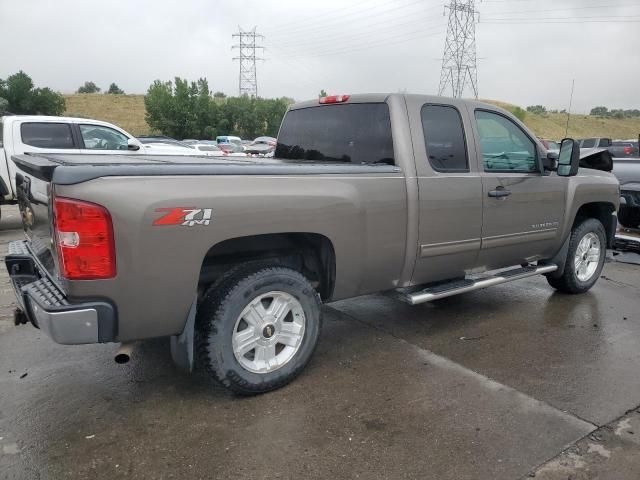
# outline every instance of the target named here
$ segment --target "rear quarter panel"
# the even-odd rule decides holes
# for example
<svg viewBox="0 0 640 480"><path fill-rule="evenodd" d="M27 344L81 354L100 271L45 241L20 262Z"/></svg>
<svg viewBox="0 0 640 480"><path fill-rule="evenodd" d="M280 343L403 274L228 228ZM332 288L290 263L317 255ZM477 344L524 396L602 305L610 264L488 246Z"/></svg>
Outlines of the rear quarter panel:
<svg viewBox="0 0 640 480"><path fill-rule="evenodd" d="M56 186L56 194L91 201L105 206L112 215L116 243L117 277L110 280L66 282L65 288L71 298L107 297L117 305L120 341L171 335L181 332L195 296L202 262L208 250L221 241L242 236L288 232L304 232L325 235L333 244L336 257L336 281L333 299L339 299L397 287L404 260L407 223L406 186L403 173L389 174L273 176L200 176L106 177L79 184ZM160 215L155 209L169 207L211 208L214 216L209 226L151 226Z"/></svg>

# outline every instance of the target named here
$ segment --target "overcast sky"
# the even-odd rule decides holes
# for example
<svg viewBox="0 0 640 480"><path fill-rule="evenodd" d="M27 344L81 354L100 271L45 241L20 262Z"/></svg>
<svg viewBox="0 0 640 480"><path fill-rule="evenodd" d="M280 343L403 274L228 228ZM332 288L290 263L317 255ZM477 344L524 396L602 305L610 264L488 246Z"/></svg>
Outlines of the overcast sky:
<svg viewBox="0 0 640 480"><path fill-rule="evenodd" d="M241 26L264 34L265 61L258 64L259 95L264 97L287 96L300 100L315 97L321 88L331 93L391 92L437 93L447 22L443 7L448 0L221 0L0 0L0 30L4 39L0 59L0 79L22 69L32 77L37 86L47 86L69 94L88 79L105 89L113 81L128 93L144 93L154 79L169 80L176 76L194 79L205 75L212 90L238 95L238 63L233 61L232 34ZM572 79L575 79L574 111L585 112L597 104L617 108L640 108L640 0L487 0L475 3L481 17L476 29L480 97L508 101L522 106L540 104L559 109L568 107Z"/></svg>

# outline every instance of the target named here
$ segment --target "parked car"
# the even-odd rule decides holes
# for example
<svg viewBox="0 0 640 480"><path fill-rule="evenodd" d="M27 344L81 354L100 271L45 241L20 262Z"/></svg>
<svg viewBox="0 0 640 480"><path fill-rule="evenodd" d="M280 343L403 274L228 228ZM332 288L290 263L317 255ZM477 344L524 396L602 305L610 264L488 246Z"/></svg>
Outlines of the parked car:
<svg viewBox="0 0 640 480"><path fill-rule="evenodd" d="M248 154L261 155L265 155L274 151L277 143L277 139L273 137L265 136L261 136L263 137L258 137L248 145L245 148L245 152Z"/></svg>
<svg viewBox="0 0 640 480"><path fill-rule="evenodd" d="M244 147L240 144L236 143L219 143L218 146L222 151L228 154L243 154L244 156L245 151Z"/></svg>
<svg viewBox="0 0 640 480"><path fill-rule="evenodd" d="M595 137L597 138L590 138L579 140L579 145L581 149L603 148L607 148L611 146L611 139L609 138Z"/></svg>
<svg viewBox="0 0 640 480"><path fill-rule="evenodd" d="M242 146L242 140L240 137L234 136L223 135L221 136L217 136L215 141L219 144L236 144Z"/></svg>
<svg viewBox="0 0 640 480"><path fill-rule="evenodd" d="M137 138L142 144L147 145L153 145L151 144L160 145L167 145L180 147L185 148L191 148L191 145L182 141L177 140L170 137L162 136L139 136L135 138Z"/></svg>
<svg viewBox="0 0 640 480"><path fill-rule="evenodd" d="M558 153L559 153L560 148L560 144L558 142L551 140L538 137L538 138L547 151Z"/></svg>
<svg viewBox="0 0 640 480"><path fill-rule="evenodd" d="M612 156L617 158L634 157L636 152L632 143L630 142L617 141L613 141L608 149L612 155Z"/></svg>
<svg viewBox="0 0 640 480"><path fill-rule="evenodd" d="M177 154L176 150L159 146L147 146L122 129L110 123L90 119L66 117L9 115L0 117L0 204L14 204L17 200L15 180L16 168L11 160L11 156L26 153L37 154L49 152L53 153L116 154L147 154L151 153L160 155ZM181 154L194 154L191 150Z"/></svg>
<svg viewBox="0 0 640 480"><path fill-rule="evenodd" d="M637 139L628 139L626 140L622 140L625 142L630 143L633 149L633 156L636 157L640 157L640 147L639 140Z"/></svg>
<svg viewBox="0 0 640 480"><path fill-rule="evenodd" d="M215 141L198 141L190 146L199 152L206 155L224 157L230 156L233 157L245 157L247 153L241 152L230 152L226 151L222 148L222 145L218 145Z"/></svg>
<svg viewBox="0 0 640 480"><path fill-rule="evenodd" d="M640 159L626 160L614 160L614 166L613 171L620 183L622 202L619 209L618 216L619 223L623 226L629 228L640 228Z"/></svg>
<svg viewBox="0 0 640 480"><path fill-rule="evenodd" d="M588 291L600 276L607 246L613 245L620 186L613 174L593 169L586 157L581 162L577 142L564 140L559 155L547 154L532 132L510 113L491 105L466 100L403 94L324 97L292 106L285 115L279 134L275 158L213 159L204 164L181 157L126 159L107 154L94 159L84 155L16 155L19 204L27 239L10 243L6 262L19 302L15 323L31 322L61 344L122 342L115 359L126 362L133 340L170 336L173 359L180 365L191 370L195 356L210 375L235 392L252 395L282 387L300 373L311 358L321 329L321 303L388 290L412 305L541 274L559 291L576 294Z"/></svg>

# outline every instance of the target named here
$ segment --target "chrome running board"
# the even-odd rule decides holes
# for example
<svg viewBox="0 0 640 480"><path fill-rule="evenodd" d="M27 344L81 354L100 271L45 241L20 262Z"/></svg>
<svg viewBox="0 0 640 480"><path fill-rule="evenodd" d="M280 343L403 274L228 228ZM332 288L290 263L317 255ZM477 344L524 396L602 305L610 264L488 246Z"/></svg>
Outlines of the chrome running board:
<svg viewBox="0 0 640 480"><path fill-rule="evenodd" d="M528 277L552 272L558 269L557 265L544 265L542 266L530 266L517 268L500 272L496 274L474 279L457 280L432 286L416 292L408 293L399 290L400 299L412 305L419 304L447 297L480 289L513 281Z"/></svg>

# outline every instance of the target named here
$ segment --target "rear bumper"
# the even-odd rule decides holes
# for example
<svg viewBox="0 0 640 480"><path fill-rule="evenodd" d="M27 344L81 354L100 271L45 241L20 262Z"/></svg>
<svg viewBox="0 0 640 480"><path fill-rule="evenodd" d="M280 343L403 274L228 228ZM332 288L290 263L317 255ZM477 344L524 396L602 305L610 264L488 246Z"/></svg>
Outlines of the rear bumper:
<svg viewBox="0 0 640 480"><path fill-rule="evenodd" d="M62 290L44 274L31 254L25 241L18 241L9 243L9 251L5 261L19 305L31 323L42 330L56 342L62 344L78 344L101 343L115 341L117 331L117 319L115 307L108 301L71 302Z"/></svg>

